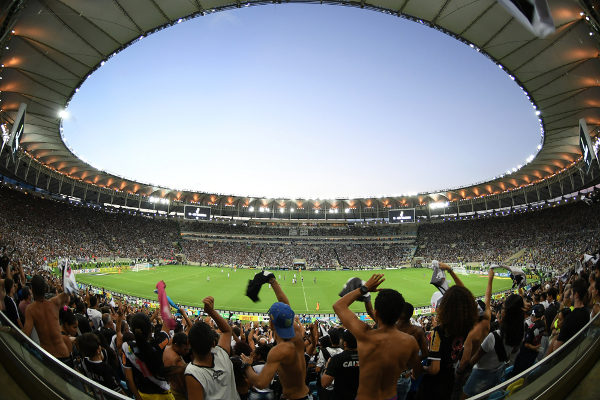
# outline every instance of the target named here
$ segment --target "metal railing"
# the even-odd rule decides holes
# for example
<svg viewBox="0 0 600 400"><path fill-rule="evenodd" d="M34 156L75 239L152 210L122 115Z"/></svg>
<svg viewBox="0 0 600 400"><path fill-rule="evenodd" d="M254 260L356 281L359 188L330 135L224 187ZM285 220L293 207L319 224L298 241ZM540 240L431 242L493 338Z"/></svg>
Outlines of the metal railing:
<svg viewBox="0 0 600 400"><path fill-rule="evenodd" d="M563 398L573 389L573 385L580 380L587 371L586 364L595 364L598 360L598 355L600 351L600 314L598 314L583 327L580 331L551 354L521 373L486 391L470 398L470 400L499 400L509 396L513 400L524 399L550 399Z"/></svg>
<svg viewBox="0 0 600 400"><path fill-rule="evenodd" d="M0 357L4 366L17 386L31 398L60 399L87 399L110 400L130 400L130 398L113 391L97 383L61 362L28 337L7 318L4 313L0 311Z"/></svg>

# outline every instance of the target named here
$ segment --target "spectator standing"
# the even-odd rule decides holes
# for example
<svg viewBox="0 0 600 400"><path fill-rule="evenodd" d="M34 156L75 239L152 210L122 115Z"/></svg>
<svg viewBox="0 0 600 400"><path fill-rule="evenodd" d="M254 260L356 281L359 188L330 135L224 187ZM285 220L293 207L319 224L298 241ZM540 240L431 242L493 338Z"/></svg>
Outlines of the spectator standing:
<svg viewBox="0 0 600 400"><path fill-rule="evenodd" d="M384 280L383 274L374 274L365 284L343 296L332 307L342 323L356 337L360 364L359 386L357 392L356 400L374 400L393 399L396 395L398 378L405 372L420 365L418 354L419 348L416 340L411 336L399 331L395 326L404 305L404 300L401 294L392 289L377 289ZM358 299L366 300L365 295L376 291L380 292L375 301L374 317L377 323L377 329L371 329L354 314L348 307Z"/></svg>
<svg viewBox="0 0 600 400"><path fill-rule="evenodd" d="M477 320L477 308L475 300L471 292L458 283L451 287L444 293L437 311L437 320L438 324L433 330L431 334L428 365L424 367L425 376L419 386L417 398L425 400L432 399L450 399L453 390L455 375L455 366L460 359L465 339Z"/></svg>
<svg viewBox="0 0 600 400"><path fill-rule="evenodd" d="M550 354L561 346L572 337L589 322L590 316L590 311L585 305L585 299L587 292L587 282L579 277L572 285L572 301L574 308L571 313L567 316L562 326L558 337L553 346L549 348L548 354Z"/></svg>
<svg viewBox="0 0 600 400"><path fill-rule="evenodd" d="M413 325L410 320L414 312L414 308L411 303L405 302L404 306L401 313L396 326L398 330L414 337L419 346L419 351L420 359L427 358L428 354L427 339L424 330L419 326ZM397 394L398 400L404 400L407 396L412 384L411 373L410 371L400 377L397 382Z"/></svg>
<svg viewBox="0 0 600 400"><path fill-rule="evenodd" d="M525 337L519 353L515 361L512 375L516 375L532 366L538 357L542 344L542 338L547 335L545 331L546 325L544 318L545 309L542 304L533 306L531 316L531 322L528 326L525 333Z"/></svg>
<svg viewBox="0 0 600 400"><path fill-rule="evenodd" d="M52 355L69 366L73 366L69 350L65 344L61 334L61 328L59 324L59 311L67 304L69 297L66 293L62 293L48 300L45 299L46 287L46 283L41 275L36 275L31 279L32 292L34 300L26 309L26 323L23 330L26 335L31 337L32 332L35 327L41 346Z"/></svg>
<svg viewBox="0 0 600 400"><path fill-rule="evenodd" d="M12 323L22 329L23 327L20 316L18 307L14 299L16 287L13 280L11 278L7 278L4 281L5 298L4 296L5 313Z"/></svg>
<svg viewBox="0 0 600 400"><path fill-rule="evenodd" d="M30 288L26 286L22 289L22 299L19 303L18 307L20 316L21 317L21 321L24 326L25 323L25 319L26 309L29 304L31 304L31 298L32 300Z"/></svg>
<svg viewBox="0 0 600 400"><path fill-rule="evenodd" d="M184 374L187 364L182 357L189 353L190 348L187 335L183 332L179 332L173 336L171 344L166 346L163 353L163 361L164 365L169 371L169 383L175 400L186 400L187 398L185 383L185 378Z"/></svg>
<svg viewBox="0 0 600 400"><path fill-rule="evenodd" d="M249 357L242 355L247 378L251 385L259 389L268 388L276 372L279 376L284 398L301 400L309 398L309 390L305 382L306 378L306 370L305 347L303 339L304 330L295 319L295 314L289 305L289 301L276 279L272 277L269 282L275 293L278 301L271 306L268 313L270 317L269 323L277 343L269 352L266 362L259 375L250 367L253 360Z"/></svg>
<svg viewBox="0 0 600 400"><path fill-rule="evenodd" d="M498 384L503 373L506 363L517 355L524 336L524 313L523 309L524 303L522 297L516 294L512 294L507 298L502 307L500 319L500 329L490 333L482 343L480 347L475 354L471 361L474 366L472 372L463 389L464 393L469 397L476 395Z"/></svg>
<svg viewBox="0 0 600 400"><path fill-rule="evenodd" d="M196 322L189 332L189 341L193 355L193 361L185 368L185 380L189 400L205 399L216 400L239 400L239 396L236 390L235 378L232 364L229 358L231 347L232 329L224 318L219 315L214 309L214 300L211 296L203 299L204 311L216 324L221 333L217 343L211 327L203 321Z"/></svg>
<svg viewBox="0 0 600 400"><path fill-rule="evenodd" d="M359 380L359 362L356 339L349 330L344 330L342 335L343 351L331 357L328 361L325 373L321 376L321 383L322 387L327 387L332 384L335 378L335 383L333 391L333 399L338 400L355 399L358 388Z"/></svg>

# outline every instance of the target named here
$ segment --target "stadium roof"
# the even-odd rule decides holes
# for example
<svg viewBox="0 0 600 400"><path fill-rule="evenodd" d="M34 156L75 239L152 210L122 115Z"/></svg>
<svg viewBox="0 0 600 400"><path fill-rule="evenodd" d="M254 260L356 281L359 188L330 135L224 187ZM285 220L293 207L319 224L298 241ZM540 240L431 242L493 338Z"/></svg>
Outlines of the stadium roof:
<svg viewBox="0 0 600 400"><path fill-rule="evenodd" d="M167 197L172 201L190 202L213 205L256 204L300 204L294 199L251 199L240 196L174 190L123 178L94 168L71 151L62 139L60 114L88 76L103 65L106 60L147 35L185 20L228 9L281 2L232 2L228 0L113 0L80 1L75 0L0 0L0 101L0 122L12 123L21 102L28 104L25 130L20 143L24 151L20 158L26 163L43 165L51 170L54 177L60 176L60 184L73 180L122 195ZM535 36L525 28L495 0L375 0L370 1L329 1L325 3L373 9L430 26L467 43L504 69L527 94L540 113L540 150L531 161L503 176L469 186L394 198L342 199L327 202L330 208L341 202L351 207L354 202L364 205L393 208L409 205L416 206L439 200L468 200L518 191L567 173L574 189L573 177L582 165L578 141L578 119L584 118L595 137L600 121L600 70L597 1L549 0L556 31L544 39ZM308 200L312 207L318 208L320 201Z"/></svg>

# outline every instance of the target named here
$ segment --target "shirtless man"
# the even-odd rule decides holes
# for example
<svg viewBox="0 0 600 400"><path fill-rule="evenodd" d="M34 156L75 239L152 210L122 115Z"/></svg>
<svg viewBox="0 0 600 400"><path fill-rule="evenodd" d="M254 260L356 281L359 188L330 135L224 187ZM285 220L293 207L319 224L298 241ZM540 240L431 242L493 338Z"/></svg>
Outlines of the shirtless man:
<svg viewBox="0 0 600 400"><path fill-rule="evenodd" d="M259 389L268 388L276 372L278 373L283 390L282 400L301 400L308 399L309 390L305 383L306 373L306 364L304 356L304 330L295 319L295 314L289 305L289 300L274 277L269 281L276 295L278 302L274 303L269 310L270 321L269 322L271 329L274 333L277 345L271 349L267 357L267 361L259 375L251 367L253 359L242 354L246 376L250 384Z"/></svg>
<svg viewBox="0 0 600 400"><path fill-rule="evenodd" d="M170 345L167 345L163 353L163 361L164 365L169 371L169 382L171 389L171 391L176 400L183 400L187 399L184 372L187 365L183 358L189 351L190 348L187 335L180 331L179 333L175 334Z"/></svg>
<svg viewBox="0 0 600 400"><path fill-rule="evenodd" d="M69 301L69 295L63 292L47 301L44 296L46 291L46 284L42 276L36 275L31 279L32 292L34 300L26 309L26 322L23 330L26 335L30 337L34 326L35 328L42 348L61 361L69 365L72 365L69 351L61 335L61 327L59 324L59 309L63 308Z"/></svg>
<svg viewBox="0 0 600 400"><path fill-rule="evenodd" d="M397 394L397 380L403 373L411 368L420 374L419 346L415 338L398 330L395 326L404 305L404 300L401 294L391 289L378 289L379 285L384 281L383 274L374 274L363 286L348 293L334 304L333 308L342 323L357 339L360 368L359 385L356 400L378 400L395 399ZM352 303L370 292L379 292L374 305L374 313L378 328L372 330L354 314L349 308Z"/></svg>

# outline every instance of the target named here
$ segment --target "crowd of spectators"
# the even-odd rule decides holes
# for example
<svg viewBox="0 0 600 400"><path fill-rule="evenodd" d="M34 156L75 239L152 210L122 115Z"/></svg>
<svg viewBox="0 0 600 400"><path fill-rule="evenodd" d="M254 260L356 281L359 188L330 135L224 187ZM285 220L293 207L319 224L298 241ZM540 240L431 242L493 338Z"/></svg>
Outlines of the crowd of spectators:
<svg viewBox="0 0 600 400"><path fill-rule="evenodd" d="M307 225L293 226L282 225L276 226L267 226L244 222L242 223L221 223L199 222L187 222L182 226L182 230L204 233L247 235L255 235L281 237L292 236L328 237L349 236L359 237L364 236L409 236L414 235L414 231L403 226L397 225L379 224L372 222L369 224L337 224L340 226L320 227Z"/></svg>
<svg viewBox="0 0 600 400"><path fill-rule="evenodd" d="M36 195L9 189L5 186L0 186L0 235L6 235L21 258L22 262L29 266L43 265L45 261L60 258L85 259L89 260L102 257L157 258L170 259L176 251L174 244L179 240L178 226L174 221L162 220L122 213L111 213L83 205L74 205Z"/></svg>
<svg viewBox="0 0 600 400"><path fill-rule="evenodd" d="M292 266L294 261L298 259L305 260L307 268L330 268L343 267L350 268L400 266L409 263L412 252L410 246L396 243L382 244L360 243L328 244L320 243L296 244L287 242L275 243L250 242L227 240L213 241L197 240L185 240L181 242L183 251L190 261L218 265L236 265L257 266L271 268L282 268Z"/></svg>
<svg viewBox="0 0 600 400"><path fill-rule="evenodd" d="M489 270L485 298L477 301L448 264L440 263L440 269L451 276L455 284L444 291L433 315L413 317L413 308L395 288L386 288L384 274L376 274L366 281L356 278L348 281L333 306L338 320L302 323L273 274L260 271L253 279L265 290L274 290L277 300L267 311L270 321L250 324L225 318L215 310L219 303L218 294L204 299L204 314L197 316L188 315L182 308L173 309L177 318L171 326L160 309L152 310L114 296L81 290L65 294L61 281L50 273L35 268L26 271L18 254L11 253L6 237L2 236L0 296L5 298L0 307L8 318L28 336L37 336L41 346L60 361L108 388L137 399L311 399L391 399L460 399L478 394L519 373L560 348L600 311L600 253L581 257L578 267L553 280L519 287L518 291L492 301L494 269ZM363 302L371 320L364 322L349 308L356 301Z"/></svg>
<svg viewBox="0 0 600 400"><path fill-rule="evenodd" d="M463 262L504 263L508 261L513 265L545 267L560 270L572 265L578 255L599 240L600 204L580 202L533 212L517 213L506 216L437 223L419 223L416 244L411 230L383 224L371 225L350 225L335 227L282 227L189 222L103 210L86 204L71 204L39 194L10 189L2 184L0 191L0 234L9 234L14 247L25 266L38 266L61 257L82 260L93 260L99 258L162 259L169 260L182 253L190 260L199 263L272 267L289 267L294 259L304 259L310 268L337 268L384 267L410 264L413 255L427 260L444 259L451 263ZM196 230L207 236L194 240L187 240L179 232ZM385 236L397 239L374 240ZM249 235L243 238L232 236L238 234ZM308 236L302 240L303 230Z"/></svg>
<svg viewBox="0 0 600 400"><path fill-rule="evenodd" d="M500 264L515 256L510 262L514 265L528 265L545 266L560 270L573 265L579 256L600 240L600 203L587 204L581 201L567 205L549 208L533 212L517 213L502 217L447 221L443 223L420 224L417 241L418 247L415 257L423 257L427 260L442 259L452 263L465 262L482 262L488 264Z"/></svg>

